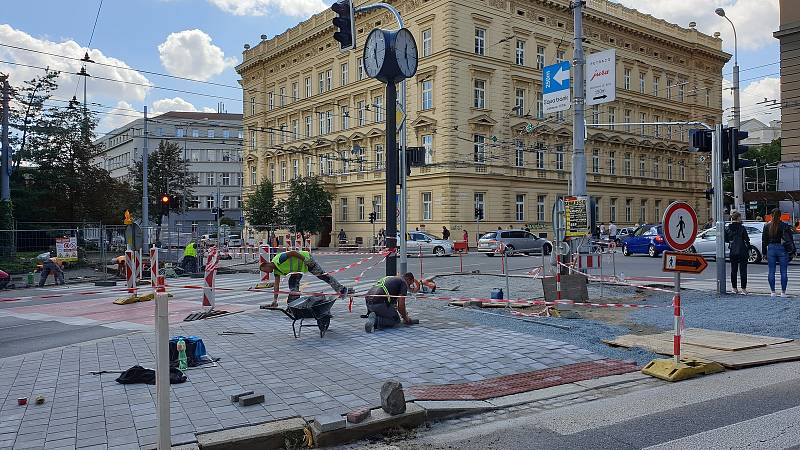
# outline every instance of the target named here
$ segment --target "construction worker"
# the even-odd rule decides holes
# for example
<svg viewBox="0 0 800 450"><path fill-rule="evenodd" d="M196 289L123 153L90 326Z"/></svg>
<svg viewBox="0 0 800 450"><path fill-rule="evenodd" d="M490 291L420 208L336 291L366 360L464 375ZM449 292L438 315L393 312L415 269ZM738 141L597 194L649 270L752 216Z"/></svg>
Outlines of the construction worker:
<svg viewBox="0 0 800 450"><path fill-rule="evenodd" d="M368 333L372 333L375 328L390 328L402 322L407 325L418 324L418 320L410 318L407 312L405 300L409 290L409 286L419 286L413 274L409 272L400 277L387 276L380 279L366 294L366 301L368 312L364 330Z"/></svg>
<svg viewBox="0 0 800 450"><path fill-rule="evenodd" d="M41 258L42 255L40 255L43 265L41 276L40 275L39 287L43 287L50 273L53 273L55 285L64 285L65 283L63 266L63 262L57 257Z"/></svg>
<svg viewBox="0 0 800 450"><path fill-rule="evenodd" d="M270 262L266 262L260 265L260 270L268 274L274 274L274 298L272 303L267 307L276 307L280 289L280 281L282 276L289 276L288 284L290 292L287 302L294 300L299 298L300 283L303 273L310 273L331 286L342 297L347 294L354 292L352 288L348 289L331 276L326 273L313 258L309 251L295 251L293 250L277 254Z"/></svg>
<svg viewBox="0 0 800 450"><path fill-rule="evenodd" d="M197 272L197 250L195 241L190 241L186 246L183 254L183 258L181 262L181 265L184 270L189 273L193 273Z"/></svg>

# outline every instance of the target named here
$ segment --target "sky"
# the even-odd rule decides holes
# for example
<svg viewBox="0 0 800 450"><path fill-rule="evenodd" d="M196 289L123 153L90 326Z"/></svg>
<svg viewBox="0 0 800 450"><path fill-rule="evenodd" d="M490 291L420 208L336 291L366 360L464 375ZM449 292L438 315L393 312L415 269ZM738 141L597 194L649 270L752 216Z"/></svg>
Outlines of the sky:
<svg viewBox="0 0 800 450"><path fill-rule="evenodd" d="M42 73L44 67L61 70L60 87L52 104L62 106L75 94L82 100L83 86L75 74L80 68L80 60L88 46L90 58L97 63L88 65L87 97L91 108L98 113L101 134L141 116L144 105L152 115L172 110L196 111L216 111L220 102L227 112L241 112L243 103L234 66L241 62L244 43L255 45L264 33L270 38L329 6L332 0L27 0L6 2L0 22L0 72L10 73L13 85ZM715 8L722 7L737 27L741 88L742 119L754 117L764 121L779 119L780 111L762 103L766 99L779 101L779 41L771 36L778 27L778 0L618 0L623 4L683 26L694 20L700 31L709 34L720 31L725 51L733 53L732 29L728 22L714 13ZM731 90L724 90L725 118L730 118ZM732 70L732 60L722 71L729 87Z"/></svg>

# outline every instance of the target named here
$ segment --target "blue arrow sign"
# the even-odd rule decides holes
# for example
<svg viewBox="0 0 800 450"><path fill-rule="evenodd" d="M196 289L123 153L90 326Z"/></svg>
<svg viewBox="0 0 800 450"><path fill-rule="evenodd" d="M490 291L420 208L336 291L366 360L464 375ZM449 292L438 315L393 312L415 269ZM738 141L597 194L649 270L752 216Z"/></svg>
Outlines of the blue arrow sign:
<svg viewBox="0 0 800 450"><path fill-rule="evenodd" d="M543 93L546 94L570 89L570 61L563 61L543 68Z"/></svg>

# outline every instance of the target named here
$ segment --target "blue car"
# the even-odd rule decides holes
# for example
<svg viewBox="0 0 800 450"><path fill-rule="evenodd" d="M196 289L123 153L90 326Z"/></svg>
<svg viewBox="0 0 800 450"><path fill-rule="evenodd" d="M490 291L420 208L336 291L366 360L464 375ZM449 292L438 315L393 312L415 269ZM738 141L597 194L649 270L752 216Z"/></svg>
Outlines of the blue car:
<svg viewBox="0 0 800 450"><path fill-rule="evenodd" d="M665 239L662 226L658 224L648 224L640 226L629 238L623 240L622 245L623 255L628 256L635 254L646 254L652 257L658 257L662 252L671 250Z"/></svg>

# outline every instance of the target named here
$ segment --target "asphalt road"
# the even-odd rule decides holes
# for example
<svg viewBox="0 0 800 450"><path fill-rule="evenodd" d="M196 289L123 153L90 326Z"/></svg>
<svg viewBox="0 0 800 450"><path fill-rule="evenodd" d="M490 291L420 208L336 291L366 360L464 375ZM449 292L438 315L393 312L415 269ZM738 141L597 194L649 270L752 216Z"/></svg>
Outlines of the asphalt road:
<svg viewBox="0 0 800 450"><path fill-rule="evenodd" d="M131 330L114 328L109 323L120 319L104 318L103 314L91 314L95 304L100 308L107 308L108 302L120 296L118 288L97 288L90 284L71 286L66 288L49 285L44 288L20 289L0 292L0 357L4 357L72 344L125 333ZM408 270L418 276L422 274L427 277L443 273L479 271L483 273L500 273L503 262L501 257L489 257L479 254L471 254L466 256L432 257L411 257L408 261ZM591 272L597 275L615 275L634 278L634 282L670 282L671 277L661 272L661 259L644 256L627 257L618 253L604 257L603 269L596 269ZM542 256L516 256L508 258L509 274L523 275L543 263ZM325 270L330 271L363 259L366 255L320 255L316 257ZM74 308L86 308L85 315L92 320L49 320L47 314L55 307L69 308L74 301ZM685 284L701 289L713 289L715 262L710 262L709 267L702 275L684 277ZM761 289L766 289L766 264L750 265L750 278L753 284L760 284ZM250 294L244 293L235 298L235 303L255 305L265 302L265 296L262 292ZM379 259L374 259L336 276L346 284L367 267L376 263ZM250 274L218 275L219 286L255 278ZM790 289L800 286L800 264L794 263L790 266ZM366 271L363 277L364 282L377 279L385 273L381 264ZM196 298L197 291L177 290L176 299ZM23 314L9 314L20 311L19 307L27 307ZM85 291L94 291L92 295L85 295ZM23 300L9 301L20 296ZM239 263L235 260L225 263ZM200 280L190 280L196 284Z"/></svg>

